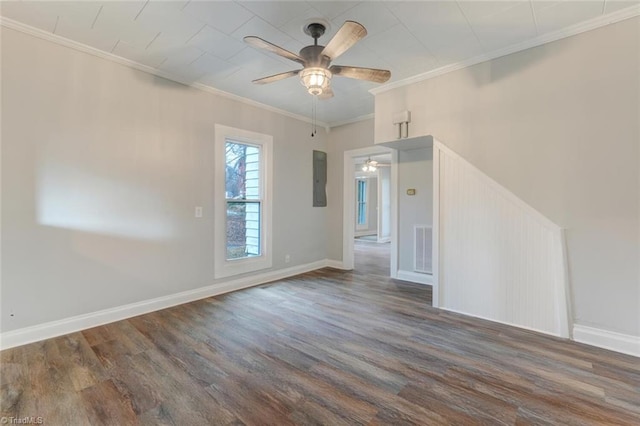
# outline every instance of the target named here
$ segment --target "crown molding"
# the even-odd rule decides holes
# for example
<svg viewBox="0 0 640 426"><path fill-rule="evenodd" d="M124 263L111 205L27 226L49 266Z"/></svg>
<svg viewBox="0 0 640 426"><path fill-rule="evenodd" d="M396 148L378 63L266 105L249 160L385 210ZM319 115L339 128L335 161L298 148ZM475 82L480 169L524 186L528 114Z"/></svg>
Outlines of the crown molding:
<svg viewBox="0 0 640 426"><path fill-rule="evenodd" d="M308 123L312 123L312 118L297 114L237 95L196 82L187 82L172 74L95 48L37 28L22 23L0 15L0 26L15 30L47 41L104 59L125 66L179 83L195 89L230 99L241 103L285 116ZM329 123L317 121L317 125L326 129L332 127Z"/></svg>
<svg viewBox="0 0 640 426"><path fill-rule="evenodd" d="M623 9L610 14L600 16L584 22L550 33L542 35L530 40L500 49L466 60L451 64L401 80L383 85L369 90L374 95L380 94L391 90L434 78L458 70L514 53L589 31L635 17L640 15L640 5L634 5L634 6Z"/></svg>
<svg viewBox="0 0 640 426"><path fill-rule="evenodd" d="M348 124L350 124L363 121L372 120L373 120L375 115L374 113L370 113L370 114L363 115L349 119L340 121L331 122L329 123L332 128Z"/></svg>

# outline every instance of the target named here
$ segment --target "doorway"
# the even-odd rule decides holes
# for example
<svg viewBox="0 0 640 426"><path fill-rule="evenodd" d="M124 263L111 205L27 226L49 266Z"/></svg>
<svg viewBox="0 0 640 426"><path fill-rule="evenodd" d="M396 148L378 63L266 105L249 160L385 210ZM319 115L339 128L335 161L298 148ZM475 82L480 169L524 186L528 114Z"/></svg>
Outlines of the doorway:
<svg viewBox="0 0 640 426"><path fill-rule="evenodd" d="M369 147L357 150L345 151L344 156L343 241L343 268L348 269L358 269L365 268L368 272L374 267L377 273L390 277L392 227L391 196L393 186L391 182L394 156L391 149L384 147Z"/></svg>

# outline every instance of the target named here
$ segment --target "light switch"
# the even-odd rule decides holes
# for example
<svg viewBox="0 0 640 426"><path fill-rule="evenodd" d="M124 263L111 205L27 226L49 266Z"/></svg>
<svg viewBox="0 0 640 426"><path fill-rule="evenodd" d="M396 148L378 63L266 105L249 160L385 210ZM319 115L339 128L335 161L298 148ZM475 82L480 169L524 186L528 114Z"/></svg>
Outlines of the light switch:
<svg viewBox="0 0 640 426"><path fill-rule="evenodd" d="M203 208L200 206L196 206L195 209L195 217L198 218L202 218L203 214Z"/></svg>

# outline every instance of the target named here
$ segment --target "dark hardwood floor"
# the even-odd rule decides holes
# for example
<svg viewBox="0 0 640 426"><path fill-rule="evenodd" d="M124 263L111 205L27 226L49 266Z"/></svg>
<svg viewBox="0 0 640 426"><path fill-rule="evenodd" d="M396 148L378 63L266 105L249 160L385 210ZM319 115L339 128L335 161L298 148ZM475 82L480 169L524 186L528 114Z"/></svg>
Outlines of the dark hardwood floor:
<svg viewBox="0 0 640 426"><path fill-rule="evenodd" d="M45 425L154 424L191 425L245 424L250 425L325 424L329 425L446 424L640 425L640 359L498 324L432 309L430 287L390 280L383 245L356 245L356 271L348 272L327 269L253 288L196 302L69 335L1 352L1 416L42 416Z"/></svg>

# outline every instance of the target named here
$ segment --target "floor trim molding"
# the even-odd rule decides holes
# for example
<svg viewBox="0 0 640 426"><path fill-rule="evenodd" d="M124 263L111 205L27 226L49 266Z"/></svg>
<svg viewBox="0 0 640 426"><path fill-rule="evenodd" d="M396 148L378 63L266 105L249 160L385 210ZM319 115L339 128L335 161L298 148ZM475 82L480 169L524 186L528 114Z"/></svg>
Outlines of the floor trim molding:
<svg viewBox="0 0 640 426"><path fill-rule="evenodd" d="M339 260L334 260L328 259L327 261L327 265L325 266L332 268L342 270L347 270L349 269L345 268L343 261Z"/></svg>
<svg viewBox="0 0 640 426"><path fill-rule="evenodd" d="M640 357L640 337L615 332L576 324L573 328L573 339L578 342L618 352L639 357Z"/></svg>
<svg viewBox="0 0 640 426"><path fill-rule="evenodd" d="M411 271L402 270L398 270L396 275L396 279L404 281L407 281L420 284L433 285L433 277L429 274L419 273Z"/></svg>
<svg viewBox="0 0 640 426"><path fill-rule="evenodd" d="M336 261L324 260L318 261L254 275L233 279L197 289L186 291L85 314L0 333L0 350L7 349L83 330L163 309L201 299L226 293L297 275L330 266Z"/></svg>

